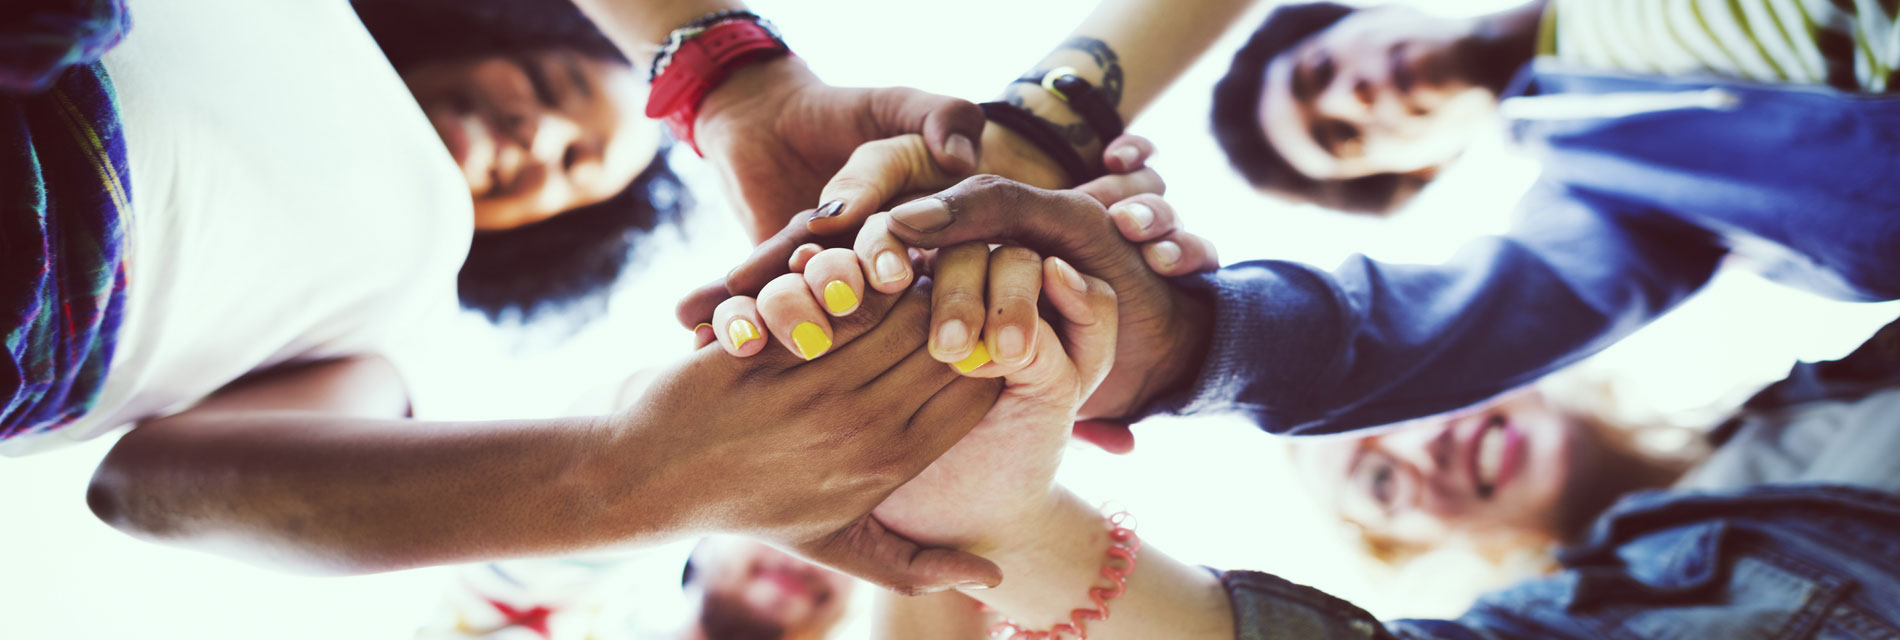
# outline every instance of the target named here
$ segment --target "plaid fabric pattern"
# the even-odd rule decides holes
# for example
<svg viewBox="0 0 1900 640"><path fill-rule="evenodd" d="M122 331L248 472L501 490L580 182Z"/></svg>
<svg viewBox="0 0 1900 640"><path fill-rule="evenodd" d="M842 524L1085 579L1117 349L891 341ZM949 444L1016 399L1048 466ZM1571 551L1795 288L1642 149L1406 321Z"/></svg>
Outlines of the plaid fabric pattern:
<svg viewBox="0 0 1900 640"><path fill-rule="evenodd" d="M113 87L97 57L118 40L126 25L121 1L49 3L32 0L0 11L0 339L0 439L53 430L85 414L99 398L118 332L125 290L124 233L131 200L124 144ZM66 54L52 55L49 43L65 38ZM49 73L45 91L31 92L36 80ZM20 9L62 5L67 12ZM100 18L100 6L117 13Z"/></svg>

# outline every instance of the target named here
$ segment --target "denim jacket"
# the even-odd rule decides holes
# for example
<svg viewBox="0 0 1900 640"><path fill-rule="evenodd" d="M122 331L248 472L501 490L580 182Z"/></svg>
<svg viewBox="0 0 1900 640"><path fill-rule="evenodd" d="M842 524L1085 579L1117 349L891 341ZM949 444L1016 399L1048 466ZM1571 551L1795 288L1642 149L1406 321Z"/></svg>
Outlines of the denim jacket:
<svg viewBox="0 0 1900 640"><path fill-rule="evenodd" d="M1847 486L1784 484L1717 492L1646 492L1626 497L1597 521L1586 542L1559 553L1560 572L1483 596L1468 612L1454 620L1402 620L1382 623L1347 602L1266 574L1233 571L1221 577L1233 602L1238 640L1381 638L1456 640L1524 638L1628 639L1900 639L1900 496Z"/></svg>
<svg viewBox="0 0 1900 640"><path fill-rule="evenodd" d="M1509 234L1475 240L1444 265L1394 265L1356 256L1331 272L1285 261L1250 261L1177 282L1212 299L1215 318L1209 352L1193 386L1148 408L1153 413L1242 413L1272 433L1331 434L1469 406L1593 354L1655 319L1702 287L1724 260L1740 259L1780 282L1847 300L1900 299L1900 98L1863 96L1801 86L1744 84L1720 80L1565 73L1539 60L1521 77L1517 98L1505 104L1517 141L1544 157L1541 180L1520 203L1519 220Z"/></svg>

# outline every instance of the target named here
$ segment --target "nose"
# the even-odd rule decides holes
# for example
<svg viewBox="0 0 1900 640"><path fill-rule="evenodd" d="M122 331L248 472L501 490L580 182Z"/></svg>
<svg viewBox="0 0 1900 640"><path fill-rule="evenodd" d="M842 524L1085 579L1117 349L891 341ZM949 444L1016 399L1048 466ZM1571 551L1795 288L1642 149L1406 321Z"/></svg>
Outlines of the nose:
<svg viewBox="0 0 1900 640"><path fill-rule="evenodd" d="M1381 437L1380 446L1386 453L1410 468L1416 474L1417 484L1416 508L1440 516L1454 515L1457 511L1459 483L1453 469L1455 454L1455 432L1451 421L1434 421L1407 425Z"/></svg>
<svg viewBox="0 0 1900 640"><path fill-rule="evenodd" d="M1317 105L1320 110L1332 117L1356 123L1364 121L1369 115L1375 99L1372 84L1361 78L1342 74L1336 77L1322 91L1317 100Z"/></svg>
<svg viewBox="0 0 1900 640"><path fill-rule="evenodd" d="M582 133L579 125L572 120L557 112L543 111L535 121L535 125L531 135L527 137L530 154L544 165L553 168L561 168L568 149L577 142Z"/></svg>

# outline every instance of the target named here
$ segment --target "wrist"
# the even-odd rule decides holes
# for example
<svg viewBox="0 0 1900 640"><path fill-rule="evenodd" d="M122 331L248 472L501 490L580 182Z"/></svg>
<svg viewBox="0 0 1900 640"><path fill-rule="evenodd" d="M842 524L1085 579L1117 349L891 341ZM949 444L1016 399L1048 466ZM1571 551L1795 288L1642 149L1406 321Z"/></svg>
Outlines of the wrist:
<svg viewBox="0 0 1900 640"><path fill-rule="evenodd" d="M1030 514L1023 516L999 536L969 549L997 563L1006 579L994 589L964 591L969 595L1029 628L1046 629L1068 621L1072 610L1090 605L1089 589L1100 586L1101 570L1111 543L1107 518L1077 496L1057 488Z"/></svg>
<svg viewBox="0 0 1900 640"><path fill-rule="evenodd" d="M736 68L704 97L694 123L700 140L709 141L727 132L743 120L739 115L762 103L770 103L781 99L790 88L820 82L801 59L790 55L752 62Z"/></svg>
<svg viewBox="0 0 1900 640"><path fill-rule="evenodd" d="M998 175L1039 188L1055 190L1079 186L1070 183L1063 169L1051 158L1026 139L1006 127L990 123L985 126L982 137L983 160L977 172Z"/></svg>
<svg viewBox="0 0 1900 640"><path fill-rule="evenodd" d="M1150 379L1137 403L1131 410L1140 411L1157 399L1192 388L1198 379L1211 346L1214 318L1213 302L1207 298L1171 285L1169 291L1174 300L1174 313L1170 325L1168 344L1156 369L1157 375Z"/></svg>

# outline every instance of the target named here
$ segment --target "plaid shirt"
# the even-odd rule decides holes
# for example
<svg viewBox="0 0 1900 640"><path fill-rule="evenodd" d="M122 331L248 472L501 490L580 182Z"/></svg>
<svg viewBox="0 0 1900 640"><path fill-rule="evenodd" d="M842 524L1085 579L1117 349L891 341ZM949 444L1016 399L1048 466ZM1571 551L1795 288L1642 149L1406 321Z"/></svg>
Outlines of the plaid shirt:
<svg viewBox="0 0 1900 640"><path fill-rule="evenodd" d="M53 430L85 414L98 399L116 342L125 292L124 233L132 196L116 97L98 57L118 41L128 26L122 0L23 0L0 9L0 329L5 353L0 358L0 439Z"/></svg>

